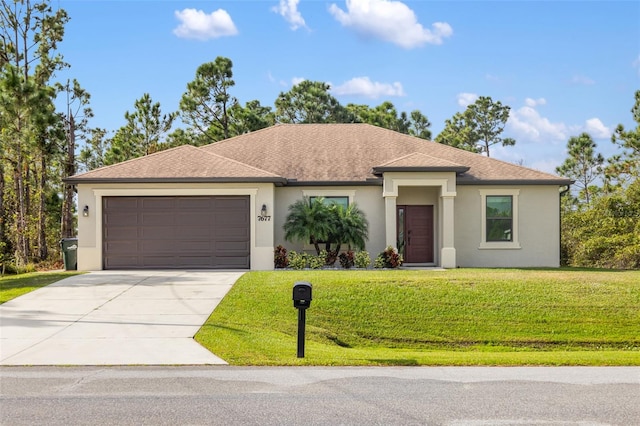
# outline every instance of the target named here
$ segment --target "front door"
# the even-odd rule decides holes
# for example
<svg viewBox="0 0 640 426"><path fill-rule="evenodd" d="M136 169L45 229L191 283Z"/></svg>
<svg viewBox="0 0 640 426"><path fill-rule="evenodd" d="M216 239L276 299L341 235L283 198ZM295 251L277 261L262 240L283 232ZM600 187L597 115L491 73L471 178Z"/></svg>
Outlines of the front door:
<svg viewBox="0 0 640 426"><path fill-rule="evenodd" d="M403 255L405 263L434 263L433 209L432 205L413 205L409 206L397 206L397 223L398 249Z"/></svg>

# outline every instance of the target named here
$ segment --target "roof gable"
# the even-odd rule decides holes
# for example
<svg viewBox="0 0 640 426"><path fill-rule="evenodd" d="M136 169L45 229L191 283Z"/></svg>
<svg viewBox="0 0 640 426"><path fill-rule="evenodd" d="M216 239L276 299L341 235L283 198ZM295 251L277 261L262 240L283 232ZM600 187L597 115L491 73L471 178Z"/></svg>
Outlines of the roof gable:
<svg viewBox="0 0 640 426"><path fill-rule="evenodd" d="M430 155L415 152L390 161L381 165L373 167L373 173L377 175L389 171L452 171L458 173L469 171L469 167L464 166L447 160L430 156Z"/></svg>
<svg viewBox="0 0 640 426"><path fill-rule="evenodd" d="M81 180L86 181L107 181L111 180L124 181L138 180L149 181L197 181L253 179L264 180L284 180L277 175L246 164L188 145L178 147L90 171L73 177L69 181Z"/></svg>

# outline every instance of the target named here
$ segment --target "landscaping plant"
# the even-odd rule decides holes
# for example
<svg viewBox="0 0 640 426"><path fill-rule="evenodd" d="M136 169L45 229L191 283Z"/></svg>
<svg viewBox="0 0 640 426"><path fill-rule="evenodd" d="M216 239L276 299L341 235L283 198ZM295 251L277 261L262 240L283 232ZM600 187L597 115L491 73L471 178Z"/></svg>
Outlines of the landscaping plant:
<svg viewBox="0 0 640 426"><path fill-rule="evenodd" d="M364 251L359 251L355 253L354 260L355 266L358 268L364 269L369 268L371 264L371 260L369 252L362 250Z"/></svg>
<svg viewBox="0 0 640 426"><path fill-rule="evenodd" d="M340 264L343 268L348 269L354 266L355 262L354 260L355 258L354 252L350 250L346 251L348 252L344 252L339 255L339 258Z"/></svg>
<svg viewBox="0 0 640 426"><path fill-rule="evenodd" d="M325 203L324 198L318 197L311 200L307 196L291 205L284 225L285 237L286 241L310 241L314 246L317 255L320 256L321 252L320 244L324 242L326 251L325 264L333 265L338 257L342 246L346 244L350 248L363 249L368 238L368 222L363 212L357 206L355 202L346 207L333 203Z"/></svg>
<svg viewBox="0 0 640 426"><path fill-rule="evenodd" d="M403 257L398 252L398 250L390 246L388 246L383 252L379 254L374 263L374 268L397 268L401 266L403 262Z"/></svg>
<svg viewBox="0 0 640 426"><path fill-rule="evenodd" d="M289 260L287 254L287 250L281 245L279 245L275 248L274 253L274 264L275 268L286 268L289 264Z"/></svg>

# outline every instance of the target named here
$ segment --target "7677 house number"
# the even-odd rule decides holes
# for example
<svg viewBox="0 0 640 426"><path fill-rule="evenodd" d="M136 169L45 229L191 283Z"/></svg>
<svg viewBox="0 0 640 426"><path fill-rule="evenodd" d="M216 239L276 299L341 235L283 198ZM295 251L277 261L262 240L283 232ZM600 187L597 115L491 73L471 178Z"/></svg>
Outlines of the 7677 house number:
<svg viewBox="0 0 640 426"><path fill-rule="evenodd" d="M258 221L271 221L271 216L258 216Z"/></svg>

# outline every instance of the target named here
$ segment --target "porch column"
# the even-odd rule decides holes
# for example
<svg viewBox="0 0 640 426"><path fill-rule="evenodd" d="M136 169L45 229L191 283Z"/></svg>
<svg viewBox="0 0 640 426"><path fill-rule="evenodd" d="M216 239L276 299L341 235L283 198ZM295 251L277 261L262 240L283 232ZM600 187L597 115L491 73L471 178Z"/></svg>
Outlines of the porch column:
<svg viewBox="0 0 640 426"><path fill-rule="evenodd" d="M454 196L446 195L441 196L442 206L442 237L441 260L441 266L444 268L456 268L456 250L454 244Z"/></svg>
<svg viewBox="0 0 640 426"><path fill-rule="evenodd" d="M385 247L390 246L396 248L397 242L397 235L396 212L396 196L385 196L385 220L386 240Z"/></svg>

